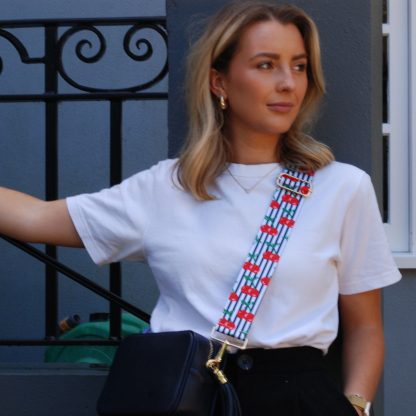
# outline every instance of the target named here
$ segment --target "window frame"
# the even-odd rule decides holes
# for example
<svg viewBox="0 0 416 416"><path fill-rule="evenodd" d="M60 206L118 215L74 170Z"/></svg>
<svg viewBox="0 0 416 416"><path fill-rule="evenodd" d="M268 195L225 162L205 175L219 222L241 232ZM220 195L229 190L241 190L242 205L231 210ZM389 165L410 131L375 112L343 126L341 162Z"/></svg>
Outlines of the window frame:
<svg viewBox="0 0 416 416"><path fill-rule="evenodd" d="M386 231L393 249L393 254L397 264L401 268L416 268L416 138L416 9L416 5L414 1L390 0L389 11L389 33L392 38L389 44L390 51L395 50L397 46L406 47L407 56L395 56L389 57L389 70L393 69L389 74L390 93L394 90L392 86L400 75L394 70L401 67L404 72L402 82L406 90L403 96L395 89L394 94L389 94L390 100L389 109L395 106L399 109L404 107L404 116L407 132L401 136L406 139L400 140L401 154L394 153L398 144L391 142L393 154L390 160L390 175L389 194L390 207L403 217L407 217L408 223L406 229L394 229L396 239L398 234L402 234L402 241L407 240L408 251L395 250L392 232L396 224L393 222L386 225ZM401 32L401 39L406 36L404 44L398 46L399 38L395 39L395 33ZM397 126L391 125L391 133L400 139L400 133L397 130ZM383 24L383 34L386 28ZM407 154L402 154L404 149ZM406 186L402 190L404 182Z"/></svg>

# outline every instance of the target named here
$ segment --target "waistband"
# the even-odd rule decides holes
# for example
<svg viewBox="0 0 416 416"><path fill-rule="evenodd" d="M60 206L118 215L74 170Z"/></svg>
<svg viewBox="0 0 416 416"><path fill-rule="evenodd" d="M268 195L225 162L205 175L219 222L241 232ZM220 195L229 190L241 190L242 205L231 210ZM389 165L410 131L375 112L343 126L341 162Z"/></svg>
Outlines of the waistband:
<svg viewBox="0 0 416 416"><path fill-rule="evenodd" d="M233 354L228 354L226 361L226 368L237 367L243 370L277 371L281 372L288 371L302 371L321 370L325 368L323 351L313 347L304 346L302 347L297 347L270 349L254 349L240 350Z"/></svg>

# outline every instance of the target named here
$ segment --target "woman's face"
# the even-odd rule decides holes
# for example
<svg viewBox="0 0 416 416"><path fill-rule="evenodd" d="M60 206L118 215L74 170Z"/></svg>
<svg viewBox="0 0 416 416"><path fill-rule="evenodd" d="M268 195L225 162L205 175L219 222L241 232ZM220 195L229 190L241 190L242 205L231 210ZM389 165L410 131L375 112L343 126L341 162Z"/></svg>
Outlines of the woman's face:
<svg viewBox="0 0 416 416"><path fill-rule="evenodd" d="M306 93L308 84L307 73L307 56L303 39L299 31L295 25L289 24L284 25L275 21L267 21L254 24L246 29L241 36L237 50L231 61L227 72L222 74L212 69L211 80L212 91L218 95L218 92L226 98L228 105L226 112L226 125L232 136L241 135L257 135L270 136L275 139L282 133L288 131L297 116Z"/></svg>

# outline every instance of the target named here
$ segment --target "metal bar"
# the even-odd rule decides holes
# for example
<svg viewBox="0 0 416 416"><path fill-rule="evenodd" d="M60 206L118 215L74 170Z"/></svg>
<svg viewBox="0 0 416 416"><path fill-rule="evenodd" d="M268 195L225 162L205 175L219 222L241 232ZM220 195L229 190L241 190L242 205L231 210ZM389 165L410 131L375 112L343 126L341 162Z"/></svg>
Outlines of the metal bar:
<svg viewBox="0 0 416 416"><path fill-rule="evenodd" d="M122 178L122 104L121 100L112 100L110 103L110 186L113 186L121 182Z"/></svg>
<svg viewBox="0 0 416 416"><path fill-rule="evenodd" d="M68 277L72 280L85 287L100 296L108 300L116 303L124 310L138 317L146 322L150 322L150 315L139 309L118 296L110 292L101 286L90 280L49 256L34 247L30 245L5 236L1 235L2 238L17 247L44 263L52 266L60 273Z"/></svg>
<svg viewBox="0 0 416 416"><path fill-rule="evenodd" d="M45 107L45 199L50 201L58 198L58 138L58 116L57 101L53 102L46 102ZM49 265L46 265L45 274L45 338L55 338L57 334L58 310L58 286L57 273L55 269ZM57 76L56 53L56 47L58 35L56 26L47 26L45 29L45 92L57 93ZM55 259L57 255L57 247L46 245L46 254Z"/></svg>
<svg viewBox="0 0 416 416"><path fill-rule="evenodd" d="M11 28L22 27L41 27L47 25L56 25L61 26L79 24L98 24L103 26L114 25L122 25L142 23L146 23L150 22L155 24L166 25L166 17L162 16L155 16L153 17L140 17L118 18L72 18L50 19L32 19L10 20L0 20L0 27L7 27Z"/></svg>
<svg viewBox="0 0 416 416"><path fill-rule="evenodd" d="M110 302L110 338L115 339L121 339L121 309L117 304ZM121 267L120 263L111 263L110 266L110 291L115 294L121 297L122 295L122 284Z"/></svg>
<svg viewBox="0 0 416 416"><path fill-rule="evenodd" d="M43 94L18 94L14 95L8 94L0 95L0 102L44 102L67 101L95 101L115 99L120 99L125 101L130 100L168 100L168 93L162 92L137 93L127 92L107 92L105 93L95 93L73 94L53 94L49 93Z"/></svg>
<svg viewBox="0 0 416 416"><path fill-rule="evenodd" d="M122 179L122 102L119 100L112 100L110 103L110 186L120 183ZM110 303L110 338L121 339L121 310L119 306L113 303ZM122 289L121 278L121 267L120 263L114 263L110 265L110 291L115 294L121 296Z"/></svg>

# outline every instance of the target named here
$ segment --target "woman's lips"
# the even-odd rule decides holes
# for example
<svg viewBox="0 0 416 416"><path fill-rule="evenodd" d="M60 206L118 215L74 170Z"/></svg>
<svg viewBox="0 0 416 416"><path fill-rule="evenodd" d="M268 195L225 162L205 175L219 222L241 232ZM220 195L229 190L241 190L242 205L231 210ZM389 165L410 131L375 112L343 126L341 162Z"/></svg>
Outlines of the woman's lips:
<svg viewBox="0 0 416 416"><path fill-rule="evenodd" d="M277 103L273 103L267 104L267 107L272 111L282 113L287 113L291 111L293 109L294 105L294 104L287 102L275 102Z"/></svg>

